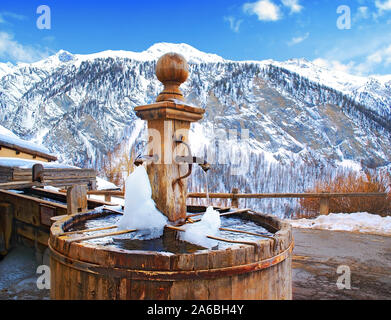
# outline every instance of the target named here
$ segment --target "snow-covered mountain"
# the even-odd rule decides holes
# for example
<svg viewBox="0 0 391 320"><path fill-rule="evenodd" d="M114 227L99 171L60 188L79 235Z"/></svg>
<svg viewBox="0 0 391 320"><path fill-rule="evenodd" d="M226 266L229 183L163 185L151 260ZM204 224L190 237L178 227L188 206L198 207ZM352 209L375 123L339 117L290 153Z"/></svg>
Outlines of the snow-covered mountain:
<svg viewBox="0 0 391 320"><path fill-rule="evenodd" d="M166 52L178 52L185 56L190 65L190 78L182 87L188 102L206 109L205 120L193 126L195 148L201 149L202 143L211 144L210 135L218 129L249 129L249 139L235 144L254 161L261 156L270 161L284 164L303 163L319 166L352 163L373 167L387 166L391 160L391 76L358 77L323 68L303 59L298 59L281 62L271 60L263 61L230 61L213 54L204 53L186 44L158 43L142 53L122 51L108 51L87 55L72 54L63 50L44 60L30 64L0 64L0 124L22 137L41 143L58 156L60 160L80 166L100 166L103 156L122 141L130 138L135 140L144 127L143 122L138 121L133 110L135 106L152 103L163 87L155 76L155 65L158 58ZM231 158L221 150L228 163Z"/></svg>

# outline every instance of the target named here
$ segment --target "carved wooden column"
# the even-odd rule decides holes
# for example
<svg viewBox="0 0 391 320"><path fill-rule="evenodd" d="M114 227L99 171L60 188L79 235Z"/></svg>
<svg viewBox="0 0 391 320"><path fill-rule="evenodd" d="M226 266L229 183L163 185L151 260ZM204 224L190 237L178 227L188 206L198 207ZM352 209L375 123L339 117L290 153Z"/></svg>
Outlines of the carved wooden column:
<svg viewBox="0 0 391 320"><path fill-rule="evenodd" d="M156 77L164 84L164 90L159 95L154 104L136 107L136 115L142 119L148 121L148 130L150 138L148 146L148 156L153 156L155 160L147 163L147 169L152 189L152 197L160 211L172 222L177 222L186 218L186 212L187 183L185 178L178 180L178 178L185 176L189 166L185 164L178 164L174 161L176 156L188 156L188 133L191 123L202 119L204 113L203 109L190 106L185 103L183 95L179 88L181 84L188 79L188 65L183 56L175 53L167 53L159 59L156 66Z"/></svg>

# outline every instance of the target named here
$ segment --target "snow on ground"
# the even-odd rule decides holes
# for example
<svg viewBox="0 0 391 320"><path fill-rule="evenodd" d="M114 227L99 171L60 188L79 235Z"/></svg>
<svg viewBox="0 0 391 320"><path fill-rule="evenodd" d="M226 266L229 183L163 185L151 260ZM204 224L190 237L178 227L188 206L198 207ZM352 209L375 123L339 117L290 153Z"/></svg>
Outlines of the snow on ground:
<svg viewBox="0 0 391 320"><path fill-rule="evenodd" d="M373 234L391 236L391 216L386 217L382 217L378 215L364 212L359 212L357 213L343 213L324 215L320 216L315 219L286 220L295 228L321 229L325 230L344 231Z"/></svg>

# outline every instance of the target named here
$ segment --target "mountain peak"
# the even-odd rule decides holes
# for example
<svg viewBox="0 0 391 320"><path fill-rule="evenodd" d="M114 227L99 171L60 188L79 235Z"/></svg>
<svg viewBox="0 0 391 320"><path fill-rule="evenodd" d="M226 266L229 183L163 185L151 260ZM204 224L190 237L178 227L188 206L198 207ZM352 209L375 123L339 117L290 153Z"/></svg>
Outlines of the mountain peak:
<svg viewBox="0 0 391 320"><path fill-rule="evenodd" d="M56 56L60 62L68 62L74 60L74 56L69 52L61 49L61 50L57 52Z"/></svg>
<svg viewBox="0 0 391 320"><path fill-rule="evenodd" d="M187 44L183 43L169 43L163 42L161 43L157 43L153 45L148 49L142 53L155 57L156 59L168 52L173 52L178 53L183 55L188 62L193 63L200 63L204 62L209 63L224 62L225 60L221 57L215 54L211 54L203 52Z"/></svg>

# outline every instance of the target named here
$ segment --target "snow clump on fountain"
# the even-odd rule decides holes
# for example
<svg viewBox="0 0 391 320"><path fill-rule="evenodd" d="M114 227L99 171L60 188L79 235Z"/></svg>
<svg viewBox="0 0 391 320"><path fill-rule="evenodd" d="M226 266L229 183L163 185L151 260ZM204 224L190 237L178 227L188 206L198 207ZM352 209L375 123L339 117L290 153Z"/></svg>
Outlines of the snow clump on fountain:
<svg viewBox="0 0 391 320"><path fill-rule="evenodd" d="M152 198L152 191L149 179L146 171L143 166L139 166L135 170L126 180L125 189L125 201L124 214L118 222L118 228L124 230L136 229L140 232L136 233L144 240L154 239L162 236L164 227L167 223L167 219L156 207L155 203Z"/></svg>

